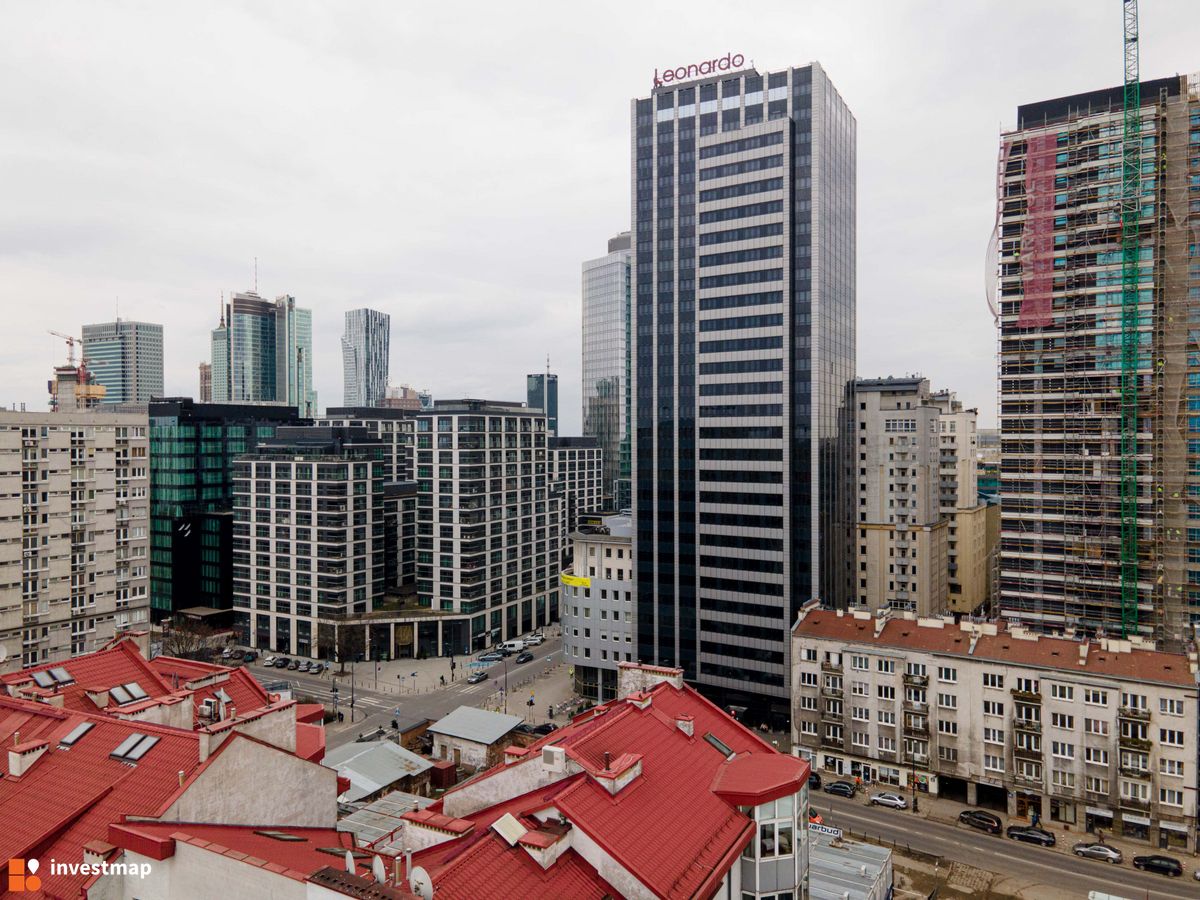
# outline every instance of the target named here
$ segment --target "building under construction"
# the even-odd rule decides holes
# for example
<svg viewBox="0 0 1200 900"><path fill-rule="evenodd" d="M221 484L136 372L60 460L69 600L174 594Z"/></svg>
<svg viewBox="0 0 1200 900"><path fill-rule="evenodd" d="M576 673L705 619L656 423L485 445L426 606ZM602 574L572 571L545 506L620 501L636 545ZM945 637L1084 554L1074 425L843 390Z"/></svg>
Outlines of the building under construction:
<svg viewBox="0 0 1200 900"><path fill-rule="evenodd" d="M1140 82L1136 74L1136 19L1126 23L1126 85L1018 107L1017 129L1002 135L998 177L998 214L1002 524L999 598L1002 616L1037 627L1124 636L1140 633L1170 647L1188 639L1191 623L1200 619L1200 82L1195 75Z"/></svg>

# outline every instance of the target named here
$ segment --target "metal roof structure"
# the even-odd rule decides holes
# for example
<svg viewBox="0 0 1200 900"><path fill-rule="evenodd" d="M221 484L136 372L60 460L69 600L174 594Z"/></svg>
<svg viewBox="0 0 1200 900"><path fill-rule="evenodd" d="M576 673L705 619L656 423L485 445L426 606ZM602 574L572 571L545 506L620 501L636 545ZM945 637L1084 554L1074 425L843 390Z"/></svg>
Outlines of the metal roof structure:
<svg viewBox="0 0 1200 900"><path fill-rule="evenodd" d="M461 706L429 727L429 731L434 733L487 745L494 744L523 722L521 717L488 711L465 706Z"/></svg>
<svg viewBox="0 0 1200 900"><path fill-rule="evenodd" d="M351 787L339 797L339 802L352 802L379 792L399 780L425 772L433 766L432 762L387 739L347 744L330 750L324 758L323 765L337 770L338 774L351 780Z"/></svg>

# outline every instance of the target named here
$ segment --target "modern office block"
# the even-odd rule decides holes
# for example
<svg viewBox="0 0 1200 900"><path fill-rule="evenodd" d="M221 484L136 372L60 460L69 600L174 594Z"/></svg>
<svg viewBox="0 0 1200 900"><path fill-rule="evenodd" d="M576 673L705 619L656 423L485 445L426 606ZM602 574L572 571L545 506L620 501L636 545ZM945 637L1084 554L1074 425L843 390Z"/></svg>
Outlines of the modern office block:
<svg viewBox="0 0 1200 900"><path fill-rule="evenodd" d="M790 656L788 629L803 601L817 597L831 606L845 607L853 595L853 383L855 371L856 121L819 64L768 73L747 69L662 85L631 103L632 131L635 554L637 575L638 659L682 667L690 680L726 705L756 705L782 720L788 715Z"/></svg>
<svg viewBox="0 0 1200 900"><path fill-rule="evenodd" d="M548 434L552 436L557 435L558 425L558 375L547 372L527 375L527 404L530 409L539 410L546 414Z"/></svg>
<svg viewBox="0 0 1200 900"><path fill-rule="evenodd" d="M478 400L438 400L432 410L418 413L416 438L417 522L417 588L419 604L434 610L470 614L470 634L450 645L478 649L519 635L558 619L561 538L562 491L548 476L547 421L544 412L520 404Z"/></svg>
<svg viewBox="0 0 1200 900"><path fill-rule="evenodd" d="M603 483L605 495L613 498L613 504L618 510L631 507L631 352L632 348L630 299L632 255L630 233L625 232L609 240L608 255L582 263L582 319L583 433L598 440L604 459Z"/></svg>
<svg viewBox="0 0 1200 900"><path fill-rule="evenodd" d="M383 407L331 407L315 422L318 427L347 428L365 428L376 439L387 447L385 481L413 481L413 449L416 417L413 411Z"/></svg>
<svg viewBox="0 0 1200 900"><path fill-rule="evenodd" d="M332 627L323 633L317 621L368 613L383 596L385 588L385 528L384 513L385 447L364 428L282 427L250 452L240 455L233 464L233 584L234 626L243 643L291 655L332 657L335 647Z"/></svg>
<svg viewBox="0 0 1200 900"><path fill-rule="evenodd" d="M316 415L317 401L312 378L312 334L311 311L296 306L295 298L286 294L270 302L252 292L234 294L224 307L221 322L212 332L212 396L215 403L275 403L294 406L307 418Z"/></svg>
<svg viewBox="0 0 1200 900"><path fill-rule="evenodd" d="M163 392L163 325L118 319L114 322L82 326L83 356L96 381L106 389L100 406L110 406L134 403L146 403L153 398L161 397Z"/></svg>
<svg viewBox="0 0 1200 900"><path fill-rule="evenodd" d="M232 466L234 458L255 448L258 442L272 437L279 426L305 424L294 408L267 404L196 404L189 398L172 398L150 403L150 429L151 599L155 620L171 617L177 610L192 607L232 608Z"/></svg>
<svg viewBox="0 0 1200 900"><path fill-rule="evenodd" d="M364 308L345 312L345 333L342 338L344 378L343 402L346 407L376 407L382 405L387 392L390 334L390 316L374 310Z"/></svg>
<svg viewBox="0 0 1200 900"><path fill-rule="evenodd" d="M208 403L212 402L212 363L199 363L199 402L204 403Z"/></svg>
<svg viewBox="0 0 1200 900"><path fill-rule="evenodd" d="M1191 497L1200 460L1200 419L1188 412L1200 406L1200 356L1194 351L1194 324L1200 317L1200 277L1195 238L1200 219L1194 184L1199 180L1200 99L1194 76L1175 76L1140 83L1140 107L1132 109L1131 194L1136 198L1125 229L1122 222L1124 91L1118 87L1019 106L1016 128L1001 135L997 230L999 270L1001 484L1000 610L1006 620L1045 630L1078 629L1089 634L1142 635L1168 647L1181 647L1200 615L1200 534L1194 526L1200 508Z"/></svg>
<svg viewBox="0 0 1200 900"><path fill-rule="evenodd" d="M583 513L596 511L602 508L605 495L603 473L604 464L602 450L594 437L551 437L548 441L548 470L551 481L561 486L564 503L562 525L564 540L578 527Z"/></svg>
<svg viewBox="0 0 1200 900"><path fill-rule="evenodd" d="M149 617L148 529L149 525L147 416L82 410L47 413L0 411L0 589L0 672L97 650L123 629L147 627Z"/></svg>

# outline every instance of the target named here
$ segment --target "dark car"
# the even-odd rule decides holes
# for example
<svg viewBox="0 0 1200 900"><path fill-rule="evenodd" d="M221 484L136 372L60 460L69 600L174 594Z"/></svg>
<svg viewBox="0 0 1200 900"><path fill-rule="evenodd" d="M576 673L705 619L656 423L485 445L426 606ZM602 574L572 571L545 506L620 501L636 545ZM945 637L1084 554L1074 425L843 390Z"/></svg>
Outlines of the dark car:
<svg viewBox="0 0 1200 900"><path fill-rule="evenodd" d="M468 684L477 684L487 680L488 676L486 672L482 671L475 672L468 676L467 681Z"/></svg>
<svg viewBox="0 0 1200 900"><path fill-rule="evenodd" d="M301 664L301 660L292 660L288 663L287 668L288 670L293 671L298 670Z"/></svg>
<svg viewBox="0 0 1200 900"><path fill-rule="evenodd" d="M253 651L248 651L243 656L243 661L248 663L258 660L258 654Z"/></svg>
<svg viewBox="0 0 1200 900"><path fill-rule="evenodd" d="M808 783L809 788L814 790L822 788L822 780L820 775L815 772L810 772Z"/></svg>
<svg viewBox="0 0 1200 900"><path fill-rule="evenodd" d="M553 723L543 723L532 728L532 732L535 734L544 736L549 734L558 729Z"/></svg>
<svg viewBox="0 0 1200 900"><path fill-rule="evenodd" d="M828 783L824 787L824 792L850 798L855 796L856 789L853 783L846 781L836 781Z"/></svg>
<svg viewBox="0 0 1200 900"><path fill-rule="evenodd" d="M276 660L274 665L278 668L285 669L289 667L293 661L289 658L285 657L281 657Z"/></svg>
<svg viewBox="0 0 1200 900"><path fill-rule="evenodd" d="M1057 840L1052 833L1036 827L1015 825L1007 828L1006 833L1008 838L1019 841L1036 844L1046 847L1054 846Z"/></svg>
<svg viewBox="0 0 1200 900"><path fill-rule="evenodd" d="M1135 856L1132 861L1134 867L1141 870L1178 877L1183 875L1183 867L1180 861L1169 856L1154 854L1156 855Z"/></svg>
<svg viewBox="0 0 1200 900"><path fill-rule="evenodd" d="M534 655L527 651L523 651L515 658L515 663L519 664L528 662L534 660Z"/></svg>
<svg viewBox="0 0 1200 900"><path fill-rule="evenodd" d="M999 817L991 813L981 810L967 810L959 814L958 821L963 824L994 834L1000 834L1002 827L1002 823Z"/></svg>

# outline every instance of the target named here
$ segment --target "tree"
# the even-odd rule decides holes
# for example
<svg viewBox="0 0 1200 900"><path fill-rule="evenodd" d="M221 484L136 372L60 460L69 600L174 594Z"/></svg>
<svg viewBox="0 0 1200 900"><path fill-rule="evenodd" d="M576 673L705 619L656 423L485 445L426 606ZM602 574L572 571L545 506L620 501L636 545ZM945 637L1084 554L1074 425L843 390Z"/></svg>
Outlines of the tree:
<svg viewBox="0 0 1200 900"><path fill-rule="evenodd" d="M182 658L200 659L206 656L216 643L217 632L212 628L197 621L182 618L170 623L170 628L164 632L162 651L164 655Z"/></svg>
<svg viewBox="0 0 1200 900"><path fill-rule="evenodd" d="M338 628L337 639L338 659L341 674L345 672L346 663L358 659L363 655L365 648L363 626L356 626L343 624Z"/></svg>

